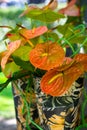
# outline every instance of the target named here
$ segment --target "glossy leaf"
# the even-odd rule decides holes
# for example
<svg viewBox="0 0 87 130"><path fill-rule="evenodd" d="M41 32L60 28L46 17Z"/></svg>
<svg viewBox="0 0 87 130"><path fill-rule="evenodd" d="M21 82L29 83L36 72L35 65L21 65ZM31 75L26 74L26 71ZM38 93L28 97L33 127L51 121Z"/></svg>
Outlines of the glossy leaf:
<svg viewBox="0 0 87 130"><path fill-rule="evenodd" d="M32 51L31 49L30 56L30 60L31 64L32 64L37 68L45 70L49 70L56 67L61 65L62 64L64 59L65 53L62 47L56 43L55 43L47 42L49 43L37 44L36 46Z"/></svg>

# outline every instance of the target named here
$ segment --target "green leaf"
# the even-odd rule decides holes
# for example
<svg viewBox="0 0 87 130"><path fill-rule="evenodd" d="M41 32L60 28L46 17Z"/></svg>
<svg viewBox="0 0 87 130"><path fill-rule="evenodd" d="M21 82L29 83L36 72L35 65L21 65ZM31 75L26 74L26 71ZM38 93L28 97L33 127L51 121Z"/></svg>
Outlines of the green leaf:
<svg viewBox="0 0 87 130"><path fill-rule="evenodd" d="M30 11L29 10L28 17L33 19L38 20L45 22L53 22L59 19L60 18L64 18L64 15L58 13L48 9L48 10L34 9Z"/></svg>
<svg viewBox="0 0 87 130"><path fill-rule="evenodd" d="M7 79L5 82L0 84L0 92L4 90L2 89L5 89L8 85L9 83L13 81L21 78L25 76L29 76L29 72L27 71L17 71L19 72L14 72L11 78Z"/></svg>
<svg viewBox="0 0 87 130"><path fill-rule="evenodd" d="M75 37L69 40L70 43L75 43L82 44L87 36L83 35L82 35ZM87 44L86 42L85 45Z"/></svg>
<svg viewBox="0 0 87 130"><path fill-rule="evenodd" d="M19 70L21 71L14 72L12 76L12 80L17 80L18 79L26 76L30 76L31 73L29 71Z"/></svg>
<svg viewBox="0 0 87 130"><path fill-rule="evenodd" d="M68 16L67 22L65 23L71 23L75 26L76 26L82 23L82 18L81 17L83 16L76 17L78 16L74 17L76 16Z"/></svg>
<svg viewBox="0 0 87 130"><path fill-rule="evenodd" d="M19 31L19 27L17 26L13 29L12 29L6 33L6 34L3 39L7 39L7 38L11 40L12 41L14 41L20 39Z"/></svg>
<svg viewBox="0 0 87 130"><path fill-rule="evenodd" d="M0 92L8 86L8 85L11 81L11 79L9 79L7 80L5 81L7 82L0 84Z"/></svg>
<svg viewBox="0 0 87 130"><path fill-rule="evenodd" d="M79 44L77 43L82 44L86 38L86 36L82 33L85 31L85 27L82 25L81 25L74 27L70 22L69 24L61 25L57 27L57 29L63 36L62 37L63 41L65 39L66 40L65 42L66 44L66 41L69 42L71 44L75 43L77 44Z"/></svg>
<svg viewBox="0 0 87 130"><path fill-rule="evenodd" d="M16 56L12 56L13 59L15 63L21 67L25 70L27 70L33 72L34 71L34 67L32 65L29 61L24 61L20 59L20 58Z"/></svg>
<svg viewBox="0 0 87 130"><path fill-rule="evenodd" d="M29 61L29 52L30 52L32 48L29 46L21 46L20 48L15 51L12 55L16 57L20 57L20 59L25 61Z"/></svg>
<svg viewBox="0 0 87 130"><path fill-rule="evenodd" d="M53 32L48 32L50 33L45 33L44 35L46 40L50 40L54 42L58 41L59 39L58 35L57 34Z"/></svg>
<svg viewBox="0 0 87 130"><path fill-rule="evenodd" d="M6 77L10 77L13 73L20 70L20 66L17 65L13 62L9 62L11 63L6 64L5 69L4 68L3 72Z"/></svg>
<svg viewBox="0 0 87 130"><path fill-rule="evenodd" d="M66 38L72 35L73 33L74 35L74 29L73 31L74 27L72 24L66 24L64 25L60 25L57 27L57 31L61 33L62 34L64 38Z"/></svg>

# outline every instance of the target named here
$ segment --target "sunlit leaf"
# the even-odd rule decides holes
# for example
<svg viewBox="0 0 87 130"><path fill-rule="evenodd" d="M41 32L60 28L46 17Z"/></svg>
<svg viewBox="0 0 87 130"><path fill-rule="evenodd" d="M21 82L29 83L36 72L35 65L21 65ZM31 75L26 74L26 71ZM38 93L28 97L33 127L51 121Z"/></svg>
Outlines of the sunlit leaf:
<svg viewBox="0 0 87 130"><path fill-rule="evenodd" d="M34 20L39 20L45 22L53 22L59 19L60 18L64 18L64 15L58 13L48 9L48 10L34 9L32 10L27 14L29 18L36 19Z"/></svg>
<svg viewBox="0 0 87 130"><path fill-rule="evenodd" d="M20 57L21 60L28 61L29 59L29 52L30 52L32 48L31 47L27 45L28 46L22 46L15 51L12 55L12 56L19 57Z"/></svg>
<svg viewBox="0 0 87 130"><path fill-rule="evenodd" d="M36 5L31 5L27 7L27 9L19 16L21 17L28 14L29 12L35 9L41 10L45 10L49 9L54 10L57 8L58 4L59 3L55 0L51 0L48 4L43 7L41 7L41 8ZM41 14L40 10L39 12L35 12L38 14Z"/></svg>
<svg viewBox="0 0 87 130"><path fill-rule="evenodd" d="M9 79L4 82L6 83L1 83L0 86L0 92L2 92L2 90L6 88L11 81L11 79Z"/></svg>
<svg viewBox="0 0 87 130"><path fill-rule="evenodd" d="M5 81L5 82L0 84L0 92L7 87L9 83L13 81L21 78L27 76L29 77L29 72L27 71L22 71L24 70L20 71L14 72L13 76Z"/></svg>
<svg viewBox="0 0 87 130"><path fill-rule="evenodd" d="M4 75L8 78L12 77L12 74L15 72L20 70L20 66L17 65L13 62L9 62L11 63L6 64L5 69L3 71Z"/></svg>
<svg viewBox="0 0 87 130"><path fill-rule="evenodd" d="M64 60L65 53L62 47L56 43L48 42L47 43L39 44L37 44L35 48L32 50L31 49L30 56L30 60L31 64L32 64L37 68L45 70L49 70L55 67L60 66L63 62L63 58Z"/></svg>

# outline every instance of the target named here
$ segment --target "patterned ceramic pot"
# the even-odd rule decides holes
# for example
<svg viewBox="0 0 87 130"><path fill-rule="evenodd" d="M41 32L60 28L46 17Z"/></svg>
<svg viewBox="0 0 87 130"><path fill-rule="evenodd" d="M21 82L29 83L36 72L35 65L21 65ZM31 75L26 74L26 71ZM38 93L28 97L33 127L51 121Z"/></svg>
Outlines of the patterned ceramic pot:
<svg viewBox="0 0 87 130"><path fill-rule="evenodd" d="M43 93L40 88L40 82L41 78L37 77L34 77L34 82L35 90L37 101L37 106L40 119L40 123L43 129L44 130L75 130L76 126L78 126L80 118L80 113L79 115L80 109L80 102L81 92L83 84L83 78L79 78L76 82L74 82L71 88L65 95L58 97L53 97L48 95L48 96Z"/></svg>
<svg viewBox="0 0 87 130"><path fill-rule="evenodd" d="M34 124L36 123L37 124L39 124L39 120L37 108L35 95L33 90L33 88L31 93L29 89L28 91L29 86L28 85L28 78L24 77L24 78L19 79L13 82L12 81L13 90L14 102L16 114L17 126L17 130L38 130L38 129ZM33 124L32 122L33 122L35 123Z"/></svg>

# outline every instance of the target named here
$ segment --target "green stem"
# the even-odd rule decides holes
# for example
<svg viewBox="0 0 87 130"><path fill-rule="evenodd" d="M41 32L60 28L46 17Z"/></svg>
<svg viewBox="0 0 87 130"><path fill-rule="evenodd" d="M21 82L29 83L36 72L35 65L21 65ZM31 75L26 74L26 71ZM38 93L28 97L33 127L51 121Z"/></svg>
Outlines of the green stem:
<svg viewBox="0 0 87 130"><path fill-rule="evenodd" d="M77 36L79 36L79 34L83 33L85 29L85 27L82 23L81 25L78 25L78 26L74 28L74 30L79 29L80 29L81 26L81 28L80 32L75 34L67 39L67 40L71 40L73 38Z"/></svg>
<svg viewBox="0 0 87 130"><path fill-rule="evenodd" d="M71 57L72 57L77 54L80 50L80 48L84 46L84 43L85 45L87 41L87 37L82 44L80 46L73 54Z"/></svg>
<svg viewBox="0 0 87 130"><path fill-rule="evenodd" d="M69 45L73 52L74 54L75 52L75 51L73 47L69 41L64 38L61 38L58 42L61 40L65 40L63 41L65 42Z"/></svg>

